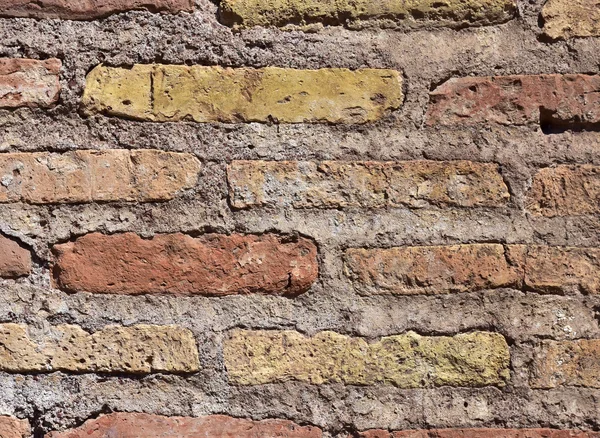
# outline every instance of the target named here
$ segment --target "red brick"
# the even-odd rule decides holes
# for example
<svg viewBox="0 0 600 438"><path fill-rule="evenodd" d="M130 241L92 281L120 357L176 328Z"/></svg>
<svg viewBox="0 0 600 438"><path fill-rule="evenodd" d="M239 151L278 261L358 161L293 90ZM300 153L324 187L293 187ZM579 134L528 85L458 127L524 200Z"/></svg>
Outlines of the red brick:
<svg viewBox="0 0 600 438"><path fill-rule="evenodd" d="M204 295L217 296L235 294L259 293L277 295L296 295L308 290L318 276L317 247L308 239L287 240L275 235L229 235L210 234L195 238L181 234L158 235L150 239L144 239L133 233L110 235L92 233L68 243L54 246L56 257L53 272L55 285L68 292L84 291L94 293L137 294L151 293L155 294L162 293L180 295Z"/></svg>
<svg viewBox="0 0 600 438"><path fill-rule="evenodd" d="M357 435L361 438L596 438L600 437L600 433L574 430L536 429L502 429L483 428L479 429L449 429L415 430L408 430L391 432L380 430L373 430L362 432Z"/></svg>
<svg viewBox="0 0 600 438"><path fill-rule="evenodd" d="M451 79L430 93L430 104L427 114L427 125L467 125L481 123L497 123L507 125L546 124L558 126L574 123L583 124L591 124L600 122L600 76L571 74L567 75L541 75L494 77L471 77Z"/></svg>
<svg viewBox="0 0 600 438"><path fill-rule="evenodd" d="M13 417L7 416L0 416L0 438L27 438L31 436L31 429L28 420L21 420Z"/></svg>
<svg viewBox="0 0 600 438"><path fill-rule="evenodd" d="M247 438L270 437L293 438L320 438L322 434L320 429L310 426L300 426L290 421L284 420L271 420L255 421L218 415L195 418L183 417L166 417L154 415L135 413L118 413L104 416L86 422L81 427L63 432L54 432L47 434L45 438L103 438L107 437L140 438L158 437L165 438L199 438L203 437L218 438Z"/></svg>
<svg viewBox="0 0 600 438"><path fill-rule="evenodd" d="M28 59L0 59L0 108L33 107L49 107L58 101L60 91L59 74L62 63L57 59L50 59L43 61ZM3 10L3 2L0 0L0 10Z"/></svg>
<svg viewBox="0 0 600 438"><path fill-rule="evenodd" d="M16 242L10 239L0 235L0 277L7 278L14 278L28 275L30 272L32 267L31 262L31 253L27 250L23 248Z"/></svg>
<svg viewBox="0 0 600 438"><path fill-rule="evenodd" d="M85 1L79 0L0 0L0 16L10 17L55 18L78 20L86 20L104 17L116 13L140 9L156 12L176 13L182 11L191 11L193 7L193 0L89 0Z"/></svg>

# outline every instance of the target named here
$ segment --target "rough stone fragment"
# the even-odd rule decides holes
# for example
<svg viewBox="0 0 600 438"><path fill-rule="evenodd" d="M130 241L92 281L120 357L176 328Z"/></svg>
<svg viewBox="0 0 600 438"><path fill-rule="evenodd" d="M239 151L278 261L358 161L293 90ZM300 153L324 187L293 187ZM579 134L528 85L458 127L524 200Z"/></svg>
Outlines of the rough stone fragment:
<svg viewBox="0 0 600 438"><path fill-rule="evenodd" d="M346 252L345 258L347 274L359 289L370 294L389 293L403 295L476 291L504 287L519 287L523 274L517 260L513 259L503 245L495 244L475 244L471 245L401 247L386 249L351 249Z"/></svg>
<svg viewBox="0 0 600 438"><path fill-rule="evenodd" d="M29 438L31 435L31 428L29 422L26 420L21 420L14 417L6 416L0 416L0 438Z"/></svg>
<svg viewBox="0 0 600 438"><path fill-rule="evenodd" d="M461 334L451 337L423 337L411 332L404 335L386 337L375 343L369 343L361 338L353 338L332 332L321 332L313 337L306 337L296 331L256 331L234 330L224 345L224 359L230 381L235 384L246 385L255 385L296 380L313 384L340 383L351 385L392 385L402 388L414 388L438 386L457 386L478 387L490 385L504 386L509 377L509 350L505 339L499 334L480 332Z"/></svg>
<svg viewBox="0 0 600 438"><path fill-rule="evenodd" d="M561 385L600 388L600 340L558 341L544 341L536 350L532 366L530 384L534 388L554 388Z"/></svg>
<svg viewBox="0 0 600 438"><path fill-rule="evenodd" d="M196 238L178 233L161 235L146 239L132 233L109 235L93 233L68 243L54 246L56 257L53 271L55 283L60 289L71 292L83 291L97 293L134 294L153 293L220 296L224 295L256 293L291 296L306 292L318 276L317 248L315 244L304 238L290 240L273 234L257 235L229 235L209 234Z"/></svg>
<svg viewBox="0 0 600 438"><path fill-rule="evenodd" d="M345 69L300 70L269 67L263 69L165 65L136 65L129 69L98 66L89 73L83 98L84 107L88 113L101 113L141 120L162 122L173 121L217 122L231 123L246 122L291 123L363 123L378 120L391 111L400 107L403 99L401 74L397 71L381 69L365 69L353 71Z"/></svg>
<svg viewBox="0 0 600 438"><path fill-rule="evenodd" d="M215 415L197 418L189 417L168 417L138 413L117 413L103 416L85 422L81 427L63 432L54 432L47 434L45 438L100 438L111 437L144 438L154 437L169 438L252 438L269 437L292 438L320 438L322 434L319 428L308 426L300 426L290 421L284 420L271 420L255 421L230 417L222 415Z"/></svg>
<svg viewBox="0 0 600 438"><path fill-rule="evenodd" d="M30 333L27 326L18 324L8 323L0 325L0 370L7 372L61 371L107 373L129 373L144 374L156 372L185 373L199 371L199 362L197 348L193 335L189 330L171 326L138 325L130 327L110 326L92 334L86 332L78 326L68 325L53 326L49 331L39 334Z"/></svg>
<svg viewBox="0 0 600 438"><path fill-rule="evenodd" d="M107 150L105 151L76 151L64 153L14 153L0 154L0 203L15 202L23 202L37 204L123 201L132 202L164 201L172 199L180 190L192 188L196 184L201 163L192 155L151 150Z"/></svg>
<svg viewBox="0 0 600 438"><path fill-rule="evenodd" d="M600 214L600 167L591 165L560 165L555 167L541 169L535 176L528 196L527 209L535 215L549 217Z"/></svg>
<svg viewBox="0 0 600 438"><path fill-rule="evenodd" d="M31 253L27 250L23 248L16 242L4 236L0 235L0 277L7 278L14 278L29 275L32 267Z"/></svg>
<svg viewBox="0 0 600 438"><path fill-rule="evenodd" d="M559 129L575 125L582 126L600 123L600 76L576 74L554 75L533 75L486 77L470 77L450 79L430 93L430 102L426 117L428 125L468 125L480 123L496 123L507 125L541 124L544 129Z"/></svg>
<svg viewBox="0 0 600 438"><path fill-rule="evenodd" d="M72 0L0 0L0 16L9 17L54 18L77 20L90 20L104 17L116 13L140 9L158 12L176 13L183 11L193 11L193 0Z"/></svg>
<svg viewBox="0 0 600 438"><path fill-rule="evenodd" d="M377 208L406 206L416 208L434 205L466 207L499 207L505 205L510 195L496 164L478 163L466 161L441 162L427 161L385 162L345 162L341 161L303 162L235 161L227 168L230 196L233 207L240 209L261 206L281 206L297 208Z"/></svg>
<svg viewBox="0 0 600 438"><path fill-rule="evenodd" d="M544 23L544 30L545 34L554 39L567 39L575 37L595 37L600 36L600 11L597 0L548 0L544 5L542 12L542 16Z"/></svg>
<svg viewBox="0 0 600 438"><path fill-rule="evenodd" d="M478 429L442 429L420 430L411 430L395 431L391 432L383 430L371 430L358 433L358 438L596 438L600 437L600 432L572 430L542 429L503 429L482 428Z"/></svg>
<svg viewBox="0 0 600 438"><path fill-rule="evenodd" d="M220 11L220 19L224 24L242 27L263 26L284 26L290 24L302 24L321 23L328 25L360 24L362 22L387 25L402 22L409 24L419 21L438 22L443 25L482 25L506 22L515 15L516 7L514 0L451 0L442 2L431 0L297 0L222 0Z"/></svg>
<svg viewBox="0 0 600 438"><path fill-rule="evenodd" d="M50 59L43 61L27 59L0 58L0 108L35 107L50 107L58 101L60 91L59 74L62 64L59 59ZM2 11L2 0L0 0L0 11Z"/></svg>

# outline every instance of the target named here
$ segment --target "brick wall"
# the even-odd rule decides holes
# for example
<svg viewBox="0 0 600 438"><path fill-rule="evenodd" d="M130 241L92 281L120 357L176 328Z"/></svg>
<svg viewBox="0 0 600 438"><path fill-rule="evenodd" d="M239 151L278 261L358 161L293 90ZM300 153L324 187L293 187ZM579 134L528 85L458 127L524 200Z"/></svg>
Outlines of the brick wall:
<svg viewBox="0 0 600 438"><path fill-rule="evenodd" d="M600 438L600 4L589 0L0 0L0 438L288 437L293 438Z"/></svg>

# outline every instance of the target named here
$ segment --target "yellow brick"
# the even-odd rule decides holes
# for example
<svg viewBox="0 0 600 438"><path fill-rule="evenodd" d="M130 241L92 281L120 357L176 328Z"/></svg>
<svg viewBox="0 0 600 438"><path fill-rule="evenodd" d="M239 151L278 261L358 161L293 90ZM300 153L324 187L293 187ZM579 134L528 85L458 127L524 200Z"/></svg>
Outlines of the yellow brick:
<svg viewBox="0 0 600 438"><path fill-rule="evenodd" d="M509 350L505 339L499 334L480 332L461 334L451 337L423 337L411 332L404 335L386 337L375 343L368 343L363 339L350 337L331 332L322 332L310 338L293 331L257 331L235 330L224 346L224 358L230 381L242 385L254 385L295 380L313 384L340 383L352 385L368 385L385 384L405 388L416 388L448 385L474 387L492 385L503 386L509 377Z"/></svg>
<svg viewBox="0 0 600 438"><path fill-rule="evenodd" d="M0 154L0 203L13 202L24 202L36 204L55 203L71 203L109 201L145 202L170 200L181 190L195 187L201 163L192 155L151 150L108 150L106 151L78 151L59 154L53 153L16 153Z"/></svg>
<svg viewBox="0 0 600 438"><path fill-rule="evenodd" d="M0 370L10 372L56 371L116 373L194 372L199 369L198 354L193 334L188 330L172 326L161 326L139 325L131 327L121 327L111 326L90 335L78 326L62 325L52 327L49 331L35 337L31 336L26 326L8 323L0 325Z"/></svg>
<svg viewBox="0 0 600 438"><path fill-rule="evenodd" d="M418 208L433 205L446 205L466 207L486 206L497 207L505 204L510 196L497 165L464 161L443 162L425 161L390 162L344 162L340 161L304 162L235 161L227 167L231 204L237 208L246 208L266 205L299 208L348 208L352 207L375 208L408 206Z"/></svg>
<svg viewBox="0 0 600 438"><path fill-rule="evenodd" d="M138 65L131 69L98 66L88 75L83 101L87 113L101 113L141 120L165 122L170 121L219 122L231 123L244 122L309 123L365 123L379 119L402 104L402 78L399 72L392 70L365 69L354 71L343 69L300 70L270 67L265 69L206 67L198 66Z"/></svg>
<svg viewBox="0 0 600 438"><path fill-rule="evenodd" d="M542 11L542 16L545 23L544 30L547 35L554 39L567 39L575 37L587 37L600 36L600 11L597 0L548 0L545 4Z"/></svg>
<svg viewBox="0 0 600 438"><path fill-rule="evenodd" d="M221 0L220 18L223 23L240 27L263 26L284 26L290 24L299 24L322 23L331 25L352 24L356 25L366 21L388 25L404 21L410 24L416 21L437 21L441 24L470 24L481 25L499 23L509 20L515 15L516 5L514 0L447 0L443 1L433 0Z"/></svg>

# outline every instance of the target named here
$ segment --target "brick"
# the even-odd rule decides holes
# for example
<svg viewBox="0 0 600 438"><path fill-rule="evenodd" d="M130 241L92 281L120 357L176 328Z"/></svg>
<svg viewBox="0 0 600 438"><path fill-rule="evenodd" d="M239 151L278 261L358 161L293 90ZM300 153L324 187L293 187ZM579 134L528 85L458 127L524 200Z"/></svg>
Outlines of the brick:
<svg viewBox="0 0 600 438"><path fill-rule="evenodd" d="M148 240L132 233L109 235L94 233L54 247L56 257L53 271L54 281L60 289L71 292L84 291L92 293L202 295L217 296L254 293L293 296L307 291L318 276L317 248L315 244L306 238L288 239L273 234L255 235L229 235L209 234L196 238L181 234L157 235Z"/></svg>
<svg viewBox="0 0 600 438"><path fill-rule="evenodd" d="M544 5L542 12L542 18L544 22L544 31L546 35L553 39L567 39L577 37L595 37L600 36L600 11L596 0L548 0Z"/></svg>
<svg viewBox="0 0 600 438"><path fill-rule="evenodd" d="M480 332L461 334L451 337L423 337L411 332L403 335L386 337L377 342L369 343L361 338L354 338L331 332L321 332L311 338L294 331L256 331L234 330L224 345L224 359L230 382L241 385L255 385L295 380L312 384L341 383L351 385L392 385L402 388L414 388L438 386L457 386L478 387L490 385L504 386L509 376L509 350L505 339L499 334Z"/></svg>
<svg viewBox="0 0 600 438"><path fill-rule="evenodd" d="M328 25L349 25L353 26L372 25L383 25L387 28L392 23L411 25L422 22L454 26L495 24L505 22L515 16L516 6L514 0L452 0L441 2L430 0L391 1L385 0L309 0L291 0L285 1L259 0L222 0L220 11L220 20L225 24L238 27L267 26L285 26L289 24L303 24L320 23Z"/></svg>
<svg viewBox="0 0 600 438"><path fill-rule="evenodd" d="M248 122L301 123L361 123L375 121L391 111L400 107L403 99L401 74L393 70L364 69L353 71L343 69L299 70L270 67L262 69L241 68L235 69L218 67L165 65L136 65L129 69L98 66L89 73L83 98L84 110L90 114L98 113L147 121L166 122L173 121L218 122L231 123Z"/></svg>
<svg viewBox="0 0 600 438"><path fill-rule="evenodd" d="M544 341L536 348L531 371L530 385L534 388L548 389L564 385L569 386L600 388L600 340L592 340L562 341Z"/></svg>
<svg viewBox="0 0 600 438"><path fill-rule="evenodd" d="M18 17L43 19L48 18L57 18L75 20L90 20L104 17L116 13L142 9L157 12L174 13L193 10L193 0L90 0L86 1L76 0L39 0L35 1L27 0L0 0L0 16L9 17Z"/></svg>
<svg viewBox="0 0 600 438"><path fill-rule="evenodd" d="M32 267L31 253L26 249L22 248L18 243L4 236L0 235L0 277L7 278L13 278L30 275Z"/></svg>
<svg viewBox="0 0 600 438"><path fill-rule="evenodd" d="M420 430L407 430L390 432L382 430L371 430L358 433L356 438L600 438L600 433L590 431L568 430L560 430L543 428L531 429L503 429L481 428L479 429L442 429Z"/></svg>
<svg viewBox="0 0 600 438"><path fill-rule="evenodd" d="M302 208L346 208L425 207L433 205L465 207L497 207L505 205L511 197L496 164L478 163L466 161L441 162L427 161L385 162L344 162L340 161L304 162L235 161L228 166L227 173L232 206L239 209L262 206Z"/></svg>
<svg viewBox="0 0 600 438"><path fill-rule="evenodd" d="M600 248L587 248L486 244L468 244L462 245L411 247L400 247L384 249L365 249L355 248L347 250L344 257L346 275L351 279L358 290L366 295L379 294L412 295L417 294L435 294L469 292L500 288L513 288L542 293L573 293L600 294Z"/></svg>
<svg viewBox="0 0 600 438"><path fill-rule="evenodd" d="M129 327L110 326L92 334L86 332L78 326L68 325L60 325L52 327L46 332L39 334L31 332L26 325L8 323L0 325L0 370L7 372L44 372L61 371L93 373L124 373L145 374L157 372L186 373L198 371L199 365L198 352L193 335L189 330L171 326L162 326L140 325Z"/></svg>
<svg viewBox="0 0 600 438"><path fill-rule="evenodd" d="M50 107L58 101L60 91L59 74L62 63L57 59L50 59L43 61L28 59L20 59L0 58L0 108L35 107ZM0 12L2 8L2 0L0 0Z"/></svg>
<svg viewBox="0 0 600 438"><path fill-rule="evenodd" d="M29 438L31 435L31 428L29 422L26 420L21 420L13 417L7 416L0 416L0 438Z"/></svg>
<svg viewBox="0 0 600 438"><path fill-rule="evenodd" d="M357 287L368 294L394 294L403 295L466 292L505 287L520 287L523 275L522 269L502 244L474 244L466 245L412 247L402 247L386 249L349 249L345 255L346 273Z"/></svg>
<svg viewBox="0 0 600 438"><path fill-rule="evenodd" d="M112 437L143 438L156 437L173 438L177 437L186 438L206 437L215 438L227 438L231 437L240 438L275 437L288 438L321 438L322 434L320 429L310 426L300 426L290 421L284 420L271 420L255 421L230 417L222 415L215 415L195 418L189 417L168 417L138 413L115 413L86 421L81 427L63 432L54 432L47 434L45 438L99 438Z"/></svg>
<svg viewBox="0 0 600 438"><path fill-rule="evenodd" d="M549 217L587 215L600 214L600 167L589 165L560 165L555 167L541 169L534 177L531 189L528 194L527 208L533 215Z"/></svg>
<svg viewBox="0 0 600 438"><path fill-rule="evenodd" d="M192 155L149 150L108 150L106 151L78 151L63 153L14 153L0 154L0 203L21 202L36 204L101 202L120 201L135 202L164 201L172 199L180 190L192 188L196 185L201 163Z"/></svg>
<svg viewBox="0 0 600 438"><path fill-rule="evenodd" d="M496 123L506 125L516 125L539 124L546 128L559 128L571 125L583 126L600 123L600 76L594 75L569 74L567 75L531 75L495 77L475 77L455 78L446 82L430 93L430 102L426 118L427 125L469 125L481 123Z"/></svg>

